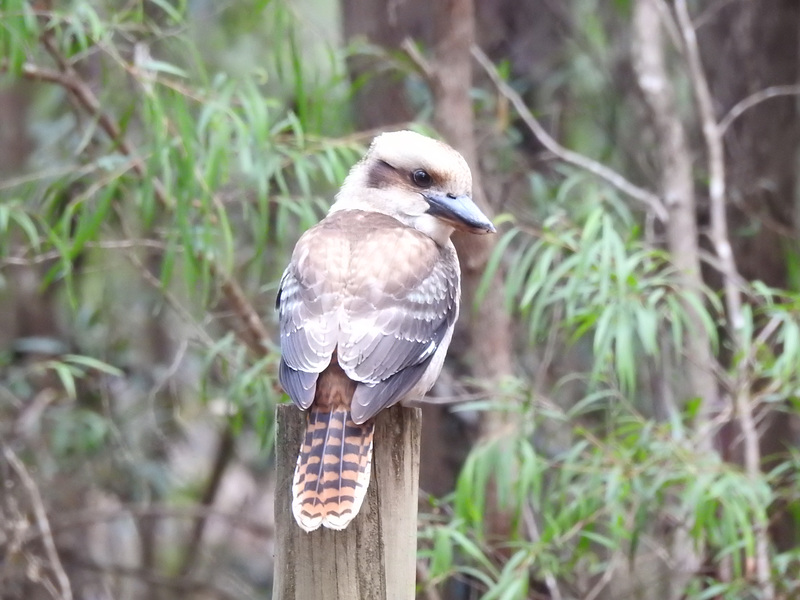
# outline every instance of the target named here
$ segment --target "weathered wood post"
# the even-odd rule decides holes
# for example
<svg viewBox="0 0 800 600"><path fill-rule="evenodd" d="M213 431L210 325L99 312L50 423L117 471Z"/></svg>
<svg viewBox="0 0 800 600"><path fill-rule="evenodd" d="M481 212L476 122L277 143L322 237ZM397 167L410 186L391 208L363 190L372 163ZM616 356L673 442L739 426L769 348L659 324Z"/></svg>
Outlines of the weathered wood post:
<svg viewBox="0 0 800 600"><path fill-rule="evenodd" d="M291 508L291 484L305 424L305 414L292 405L277 406L276 460L277 472L275 503L276 549L273 595L274 600L413 600L415 595L418 483L420 448L421 410L397 406L379 413L375 431L371 480L365 500L358 515L344 531L334 531L322 528L308 534L295 523Z"/></svg>

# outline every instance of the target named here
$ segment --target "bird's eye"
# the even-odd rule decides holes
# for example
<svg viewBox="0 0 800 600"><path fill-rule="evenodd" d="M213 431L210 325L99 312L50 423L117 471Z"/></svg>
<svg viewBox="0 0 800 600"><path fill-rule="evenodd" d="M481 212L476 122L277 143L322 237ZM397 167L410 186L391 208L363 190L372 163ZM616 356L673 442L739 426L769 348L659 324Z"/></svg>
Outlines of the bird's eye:
<svg viewBox="0 0 800 600"><path fill-rule="evenodd" d="M418 169L411 173L412 180L416 185L422 188L429 188L433 183L432 177L426 170Z"/></svg>

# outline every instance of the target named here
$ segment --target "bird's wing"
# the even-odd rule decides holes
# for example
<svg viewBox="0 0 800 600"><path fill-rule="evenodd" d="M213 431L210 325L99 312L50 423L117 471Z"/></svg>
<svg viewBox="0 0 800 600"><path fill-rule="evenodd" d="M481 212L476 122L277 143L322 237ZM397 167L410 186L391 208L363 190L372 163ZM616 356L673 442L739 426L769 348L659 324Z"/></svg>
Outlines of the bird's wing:
<svg viewBox="0 0 800 600"><path fill-rule="evenodd" d="M459 297L459 268L453 247L441 247L425 235L383 215L346 210L329 218L304 236L295 251L296 256L283 278L279 299L283 361L280 379L295 403L305 408L312 403L316 375L326 367L335 347L339 364L352 380L359 382L351 404L351 412L355 423L362 423L384 408L403 398L419 381L457 318ZM324 267L327 274L309 272ZM336 253L345 253L345 259L336 258Z"/></svg>
<svg viewBox="0 0 800 600"><path fill-rule="evenodd" d="M408 227L376 229L360 246L360 264L367 265L353 276L354 291L345 304L347 316L338 348L339 363L349 376L359 383L350 406L355 423L363 422L405 396L419 381L456 320L458 312L459 278L458 263L452 248L442 248L425 235Z"/></svg>
<svg viewBox="0 0 800 600"><path fill-rule="evenodd" d="M302 235L295 248L291 260L282 277L276 303L280 324L281 361L279 375L280 382L295 404L306 410L313 402L318 375L327 367L338 341L341 311L341 295L336 284L342 274L336 265L350 252L347 238L326 227L324 221Z"/></svg>

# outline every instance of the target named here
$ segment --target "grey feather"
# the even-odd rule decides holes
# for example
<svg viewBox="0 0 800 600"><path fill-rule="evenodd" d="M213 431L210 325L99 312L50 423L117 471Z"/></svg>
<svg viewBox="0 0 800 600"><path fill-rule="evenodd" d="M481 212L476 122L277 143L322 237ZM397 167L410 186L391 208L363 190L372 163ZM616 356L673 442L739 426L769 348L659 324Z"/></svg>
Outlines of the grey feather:
<svg viewBox="0 0 800 600"><path fill-rule="evenodd" d="M293 369L282 359L280 363L279 374L279 380L283 388L298 407L304 410L309 408L314 399L315 389L318 373L311 373Z"/></svg>

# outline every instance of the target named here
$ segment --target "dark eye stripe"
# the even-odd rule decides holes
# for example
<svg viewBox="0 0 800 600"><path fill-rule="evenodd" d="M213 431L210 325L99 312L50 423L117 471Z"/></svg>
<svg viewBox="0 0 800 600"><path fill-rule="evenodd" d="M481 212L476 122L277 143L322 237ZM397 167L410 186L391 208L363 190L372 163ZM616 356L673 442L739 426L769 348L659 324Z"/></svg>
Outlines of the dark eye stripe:
<svg viewBox="0 0 800 600"><path fill-rule="evenodd" d="M379 160L370 166L367 175L367 186L371 188L384 188L396 184L402 180L401 174L392 166L383 160Z"/></svg>

